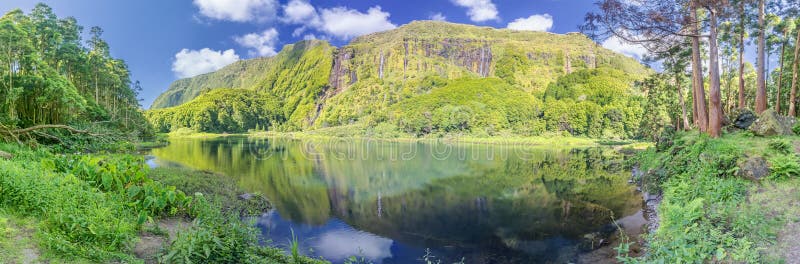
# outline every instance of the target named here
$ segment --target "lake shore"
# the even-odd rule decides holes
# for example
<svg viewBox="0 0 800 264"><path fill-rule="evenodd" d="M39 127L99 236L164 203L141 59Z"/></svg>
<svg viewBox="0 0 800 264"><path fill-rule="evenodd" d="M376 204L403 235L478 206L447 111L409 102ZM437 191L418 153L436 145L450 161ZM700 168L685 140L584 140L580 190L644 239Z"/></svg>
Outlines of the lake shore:
<svg viewBox="0 0 800 264"><path fill-rule="evenodd" d="M458 144L478 144L508 146L543 147L579 148L605 146L614 146L620 149L643 150L652 145L650 142L634 140L613 140L557 135L531 136L505 136L483 137L451 135L440 137L379 137L353 135L344 136L332 135L312 132L269 132L225 133L187 132L175 132L164 134L170 139L210 139L226 137L271 138L279 138L299 140L348 140L396 142L418 142Z"/></svg>

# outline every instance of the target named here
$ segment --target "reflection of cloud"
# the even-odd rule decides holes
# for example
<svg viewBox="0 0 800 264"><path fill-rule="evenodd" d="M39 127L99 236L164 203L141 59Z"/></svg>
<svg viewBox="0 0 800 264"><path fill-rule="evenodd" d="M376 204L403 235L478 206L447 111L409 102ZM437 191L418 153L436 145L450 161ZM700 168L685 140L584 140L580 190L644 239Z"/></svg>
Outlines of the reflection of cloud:
<svg viewBox="0 0 800 264"><path fill-rule="evenodd" d="M344 259L350 256L361 256L371 260L381 260L392 256L391 251L392 240L365 233L354 231L337 230L328 232L321 234L318 240L313 247L317 252L329 259Z"/></svg>

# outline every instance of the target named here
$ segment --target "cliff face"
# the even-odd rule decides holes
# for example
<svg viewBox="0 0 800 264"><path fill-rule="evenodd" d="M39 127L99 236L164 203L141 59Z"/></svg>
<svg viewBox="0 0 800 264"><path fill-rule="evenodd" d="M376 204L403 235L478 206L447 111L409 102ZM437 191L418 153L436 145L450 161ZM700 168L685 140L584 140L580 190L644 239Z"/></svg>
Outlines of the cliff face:
<svg viewBox="0 0 800 264"><path fill-rule="evenodd" d="M540 32L525 32L440 22L425 21L411 23L393 30L361 36L345 46L337 49L322 41L306 41L287 46L275 57L257 59L236 63L217 72L177 81L154 103L153 108L177 105L196 97L203 89L220 87L249 88L272 93L285 101L284 107L291 124L285 128L292 130L349 124L366 118L382 119L390 106L442 86L448 80L466 77L478 78L497 77L530 93L540 92L559 77L577 70L600 67L611 67L633 75L644 75L650 71L634 60L601 47L583 35L574 33L562 35Z"/></svg>

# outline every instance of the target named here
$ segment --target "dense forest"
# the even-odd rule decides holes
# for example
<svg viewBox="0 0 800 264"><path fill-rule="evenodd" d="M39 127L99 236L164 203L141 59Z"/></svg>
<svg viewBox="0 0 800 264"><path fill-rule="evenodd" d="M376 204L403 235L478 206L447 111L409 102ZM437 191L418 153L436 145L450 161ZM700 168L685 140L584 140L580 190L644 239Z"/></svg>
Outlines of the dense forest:
<svg viewBox="0 0 800 264"><path fill-rule="evenodd" d="M617 38L646 49L651 60L660 62L664 70L645 79L642 83L646 91L645 114L640 127L656 145L634 157L634 177L644 189L647 207L657 218L647 240L647 254L638 258L621 255L620 260L627 263L791 263L796 260L798 231L797 224L798 203L797 188L800 184L800 166L797 115L798 66L800 61L800 2L793 0L721 0L717 1L691 0L602 0L597 2L598 10L587 14L581 31L595 39Z"/></svg>
<svg viewBox="0 0 800 264"><path fill-rule="evenodd" d="M750 109L758 115L769 109L779 114L797 117L798 58L800 53L800 31L797 27L799 7L797 1L742 0L720 1L679 0L673 1L643 1L629 2L617 0L604 0L597 3L600 11L588 13L582 31L594 39L603 39L612 36L646 48L652 60L663 62L663 73L651 76L646 82L655 92L648 94L652 109L663 109L647 120L651 127L669 125L687 130L696 127L714 137L720 137L723 128L736 119L741 109ZM756 65L746 62L747 52L755 52ZM777 58L777 65L770 65L771 58ZM667 96L660 94L671 90ZM657 104L668 104L664 108ZM751 44L755 49L747 48ZM658 98L665 96L668 100Z"/></svg>
<svg viewBox="0 0 800 264"><path fill-rule="evenodd" d="M110 46L102 39L103 29L93 26L89 31L90 39L83 41L84 28L73 18L58 18L48 6L39 3L28 15L17 9L0 17L0 70L3 80L0 84L0 125L0 137L12 137L27 136L59 140L56 136L40 131L19 135L11 130L38 125L67 124L79 127L94 127L98 129L111 129L134 137L152 134L149 123L143 117L137 97L141 89L139 83L131 80L128 68L123 60L114 58L110 54Z"/></svg>

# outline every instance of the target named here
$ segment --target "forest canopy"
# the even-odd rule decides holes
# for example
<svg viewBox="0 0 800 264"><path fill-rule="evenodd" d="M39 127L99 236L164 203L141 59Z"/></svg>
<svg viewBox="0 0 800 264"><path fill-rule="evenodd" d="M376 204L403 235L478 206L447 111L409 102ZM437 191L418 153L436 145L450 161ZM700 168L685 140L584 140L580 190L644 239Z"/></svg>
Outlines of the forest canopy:
<svg viewBox="0 0 800 264"><path fill-rule="evenodd" d="M142 115L137 97L141 89L139 83L131 80L127 64L123 60L111 57L109 44L102 39L103 29L93 26L89 31L90 38L84 42L81 36L85 29L72 17L58 18L47 5L39 4L28 14L18 9L8 12L0 18L0 94L0 123L8 129L46 124L88 125L94 123L103 123L105 127L138 134L151 132L149 124Z"/></svg>

